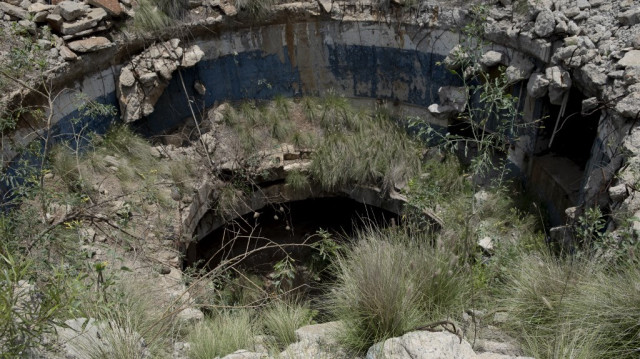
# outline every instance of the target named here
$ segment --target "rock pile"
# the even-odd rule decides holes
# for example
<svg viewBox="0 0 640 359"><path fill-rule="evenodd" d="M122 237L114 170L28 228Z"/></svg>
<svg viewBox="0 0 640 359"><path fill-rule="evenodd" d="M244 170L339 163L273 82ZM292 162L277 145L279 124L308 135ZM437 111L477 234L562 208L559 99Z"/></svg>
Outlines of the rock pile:
<svg viewBox="0 0 640 359"><path fill-rule="evenodd" d="M116 0L90 0L86 2L69 0L61 1L54 1L50 4L40 0L11 0L4 2L0 2L0 17L6 26L24 30L37 38L35 42L43 49L48 51L49 63L54 64L58 62L73 61L77 60L79 54L102 50L115 46L109 38L108 32L113 26L115 22L123 13L125 6Z"/></svg>
<svg viewBox="0 0 640 359"><path fill-rule="evenodd" d="M186 49L180 47L180 39L173 39L168 41L150 46L141 54L136 56L121 69L117 85L117 92L123 120L128 123L139 119L150 114L154 111L154 105L165 90L173 76L173 72L180 67L183 68L192 67L202 59L204 53L196 44Z"/></svg>

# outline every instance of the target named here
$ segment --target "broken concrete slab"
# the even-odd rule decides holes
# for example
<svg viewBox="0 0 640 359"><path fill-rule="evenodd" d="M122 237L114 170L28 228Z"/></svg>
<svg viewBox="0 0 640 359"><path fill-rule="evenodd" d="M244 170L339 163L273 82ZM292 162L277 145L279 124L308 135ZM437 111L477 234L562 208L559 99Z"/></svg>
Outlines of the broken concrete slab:
<svg viewBox="0 0 640 359"><path fill-rule="evenodd" d="M108 39L104 37L94 37L85 39L73 41L68 43L68 47L72 50L76 52L85 53L98 51L113 46L113 43Z"/></svg>
<svg viewBox="0 0 640 359"><path fill-rule="evenodd" d="M122 13L122 9L118 0L87 0L88 4L95 6L95 7L104 9L109 15L119 17Z"/></svg>

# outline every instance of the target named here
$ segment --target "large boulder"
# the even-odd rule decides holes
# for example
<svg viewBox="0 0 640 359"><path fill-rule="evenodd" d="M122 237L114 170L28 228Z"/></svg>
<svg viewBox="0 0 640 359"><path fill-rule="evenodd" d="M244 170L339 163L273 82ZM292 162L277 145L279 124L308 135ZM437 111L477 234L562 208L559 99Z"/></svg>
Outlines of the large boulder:
<svg viewBox="0 0 640 359"><path fill-rule="evenodd" d="M85 15L86 11L82 4L72 1L61 1L57 6L57 10L60 15L67 21L73 21Z"/></svg>
<svg viewBox="0 0 640 359"><path fill-rule="evenodd" d="M91 5L104 9L109 15L114 16L120 16L122 13L122 9L118 0L88 0L87 2Z"/></svg>
<svg viewBox="0 0 640 359"><path fill-rule="evenodd" d="M400 337L388 339L371 347L367 352L366 359L374 359L391 358L400 359L404 358L421 359L469 359L476 358L476 354L469 343L450 333L446 332L439 332L418 331L408 333Z"/></svg>
<svg viewBox="0 0 640 359"><path fill-rule="evenodd" d="M554 32L556 25L554 14L550 10L547 9L543 10L537 15L534 27L534 30L537 35L541 37L545 37L550 36Z"/></svg>
<svg viewBox="0 0 640 359"><path fill-rule="evenodd" d="M515 83L529 78L529 77L535 68L535 64L526 57L519 54L515 54L509 65L506 70L505 74L509 83Z"/></svg>
<svg viewBox="0 0 640 359"><path fill-rule="evenodd" d="M546 95L547 93L549 82L543 74L538 72L531 75L528 82L527 87L527 91L529 95L534 98L540 98Z"/></svg>
<svg viewBox="0 0 640 359"><path fill-rule="evenodd" d="M376 344L369 349L366 355L366 359L381 359L385 358L404 359L504 359L526 359L528 358L518 356L487 352L476 354L469 343L465 340L449 332L439 332L417 331L408 333L400 337L392 338L380 343Z"/></svg>
<svg viewBox="0 0 640 359"><path fill-rule="evenodd" d="M483 69L486 70L489 68L499 65L505 65L506 63L504 53L492 50L491 50L483 54L479 60L479 62Z"/></svg>
<svg viewBox="0 0 640 359"><path fill-rule="evenodd" d="M634 8L618 14L618 21L623 25L632 26L640 22L640 7L636 7Z"/></svg>
<svg viewBox="0 0 640 359"><path fill-rule="evenodd" d="M640 92L633 92L625 97L620 101L616 104L615 108L618 113L625 117L630 118L637 118L640 114Z"/></svg>
<svg viewBox="0 0 640 359"><path fill-rule="evenodd" d="M558 66L554 66L546 69L544 74L549 82L549 97L551 104L558 105L562 104L563 99L566 92L571 88L572 82L570 74L565 70Z"/></svg>

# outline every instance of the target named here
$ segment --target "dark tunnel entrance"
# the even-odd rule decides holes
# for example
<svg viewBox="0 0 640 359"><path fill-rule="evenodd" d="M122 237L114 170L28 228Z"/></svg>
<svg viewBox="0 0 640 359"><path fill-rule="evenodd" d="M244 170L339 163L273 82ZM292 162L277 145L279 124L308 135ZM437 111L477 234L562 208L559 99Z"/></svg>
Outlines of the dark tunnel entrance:
<svg viewBox="0 0 640 359"><path fill-rule="evenodd" d="M579 89L573 87L569 93L565 110L561 113L562 106L548 105L538 134L532 167L531 182L533 188L541 197L546 199L552 224L559 225L565 222L564 209L578 204L585 171L591 154L591 149L597 134L597 129L601 113L597 109L587 113L582 113L582 101L586 98Z"/></svg>
<svg viewBox="0 0 640 359"><path fill-rule="evenodd" d="M358 229L366 226L385 227L399 222L400 218L397 214L380 208L366 205L346 197L333 197L329 198L318 198L282 203L275 203L228 222L199 241L196 248L196 263L190 264L213 269L222 261L271 244L273 248L256 251L242 261L242 267L256 273L266 273L273 269L273 264L285 258L285 251L296 261L304 263L312 250L308 246L284 246L278 249L277 245L302 243L311 244L320 239L319 231L326 231L335 238L347 238L353 235Z"/></svg>

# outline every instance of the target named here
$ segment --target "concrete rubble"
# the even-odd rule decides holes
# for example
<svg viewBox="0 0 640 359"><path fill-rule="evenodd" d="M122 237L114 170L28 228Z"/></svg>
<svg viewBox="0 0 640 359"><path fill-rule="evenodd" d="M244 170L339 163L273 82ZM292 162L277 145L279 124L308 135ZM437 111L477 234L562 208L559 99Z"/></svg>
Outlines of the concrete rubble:
<svg viewBox="0 0 640 359"><path fill-rule="evenodd" d="M125 122L132 122L150 114L154 111L154 106L173 76L173 72L180 68L187 68L193 66L203 58L204 52L196 45L187 48L183 48L179 39L173 39L162 43L158 43L149 47L141 54L136 56L121 69L117 84L117 94L122 112L122 117Z"/></svg>

